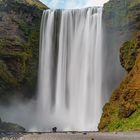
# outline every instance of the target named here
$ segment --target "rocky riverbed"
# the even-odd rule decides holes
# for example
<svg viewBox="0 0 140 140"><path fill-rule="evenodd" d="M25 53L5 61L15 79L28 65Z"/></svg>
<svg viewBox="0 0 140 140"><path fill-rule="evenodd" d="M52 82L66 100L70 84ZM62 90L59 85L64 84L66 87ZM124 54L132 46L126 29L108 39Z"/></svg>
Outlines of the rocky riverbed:
<svg viewBox="0 0 140 140"><path fill-rule="evenodd" d="M83 133L76 133L68 132L66 133L27 133L21 134L21 133L13 135L13 134L1 137L0 136L0 140L140 140L140 133L134 132L136 133L131 132L133 133L127 132L129 133L95 133L91 132Z"/></svg>

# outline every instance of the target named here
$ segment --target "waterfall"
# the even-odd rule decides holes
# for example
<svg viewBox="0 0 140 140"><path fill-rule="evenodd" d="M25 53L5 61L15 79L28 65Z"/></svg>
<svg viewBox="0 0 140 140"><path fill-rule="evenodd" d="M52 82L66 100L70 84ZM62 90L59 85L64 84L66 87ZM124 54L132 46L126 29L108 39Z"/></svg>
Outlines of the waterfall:
<svg viewBox="0 0 140 140"><path fill-rule="evenodd" d="M38 119L37 123L41 130L51 130L52 127L56 127L60 130L70 130L74 131L97 130L97 126L101 115L102 105L102 8L84 8L86 9L62 10L47 10L43 12L42 20L41 24L40 47L39 77L38 92Z"/></svg>

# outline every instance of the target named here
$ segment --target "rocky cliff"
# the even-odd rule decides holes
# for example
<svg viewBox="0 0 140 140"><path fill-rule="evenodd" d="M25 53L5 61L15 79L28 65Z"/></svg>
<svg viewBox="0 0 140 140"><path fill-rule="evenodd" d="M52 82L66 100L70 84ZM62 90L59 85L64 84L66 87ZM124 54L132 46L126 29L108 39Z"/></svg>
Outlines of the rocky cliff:
<svg viewBox="0 0 140 140"><path fill-rule="evenodd" d="M9 99L14 96L22 96L31 97L34 93L37 81L38 56L39 52L39 38L40 24L43 10L48 8L46 6L42 4L39 0L0 0L0 102L4 102L5 103Z"/></svg>
<svg viewBox="0 0 140 140"><path fill-rule="evenodd" d="M122 81L120 85L113 93L108 103L104 106L102 115L101 120L99 124L99 130L102 131L133 131L140 130L140 31L140 0L110 0L104 7L104 18L106 25L106 29L107 27L109 31L117 32L118 33L119 31L118 37L123 36L127 36L128 33L130 36L125 38L126 37L121 37L129 40L125 41L120 49L120 60L122 67L124 67L127 72L127 74L123 81Z"/></svg>
<svg viewBox="0 0 140 140"><path fill-rule="evenodd" d="M110 0L109 2L104 5L103 17L106 22L107 28L111 29L115 29L123 31L130 31L128 32L135 30L140 29L140 22L139 24L140 16L140 0Z"/></svg>

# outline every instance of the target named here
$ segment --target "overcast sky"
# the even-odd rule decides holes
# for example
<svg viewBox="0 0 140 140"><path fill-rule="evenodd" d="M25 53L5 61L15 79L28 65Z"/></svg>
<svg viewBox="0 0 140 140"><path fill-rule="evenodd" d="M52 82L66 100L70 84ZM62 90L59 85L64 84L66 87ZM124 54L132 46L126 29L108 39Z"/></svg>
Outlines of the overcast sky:
<svg viewBox="0 0 140 140"><path fill-rule="evenodd" d="M97 6L101 6L106 2L110 0L40 0L47 5L49 7L55 9L63 8L64 9L71 8L69 9L73 8L77 8L88 7Z"/></svg>

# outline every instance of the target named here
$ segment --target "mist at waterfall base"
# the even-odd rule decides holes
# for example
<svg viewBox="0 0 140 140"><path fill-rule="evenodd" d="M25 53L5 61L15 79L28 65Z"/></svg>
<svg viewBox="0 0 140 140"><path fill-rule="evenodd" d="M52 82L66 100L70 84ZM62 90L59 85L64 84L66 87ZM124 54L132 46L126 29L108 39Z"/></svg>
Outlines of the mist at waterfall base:
<svg viewBox="0 0 140 140"><path fill-rule="evenodd" d="M104 104L108 99L111 94L113 89L118 86L122 76L122 69L120 68L119 55L118 49L104 48L104 44L105 39L103 39L102 20L102 8L84 8L86 9L70 10L48 10L43 13L41 25L40 48L39 77L38 93L37 100L23 102L17 99L13 100L13 106L7 107L0 106L0 117L5 121L16 123L21 125L30 131L51 131L52 127L57 127L59 131L96 131L102 111L102 108ZM107 68L105 60L107 60L110 58L112 63L108 63ZM113 67L117 68L117 71L112 71ZM106 77L105 74L113 76L111 77ZM107 86L102 86L105 81ZM105 54L113 54L108 56ZM107 83L111 78L111 82Z"/></svg>

